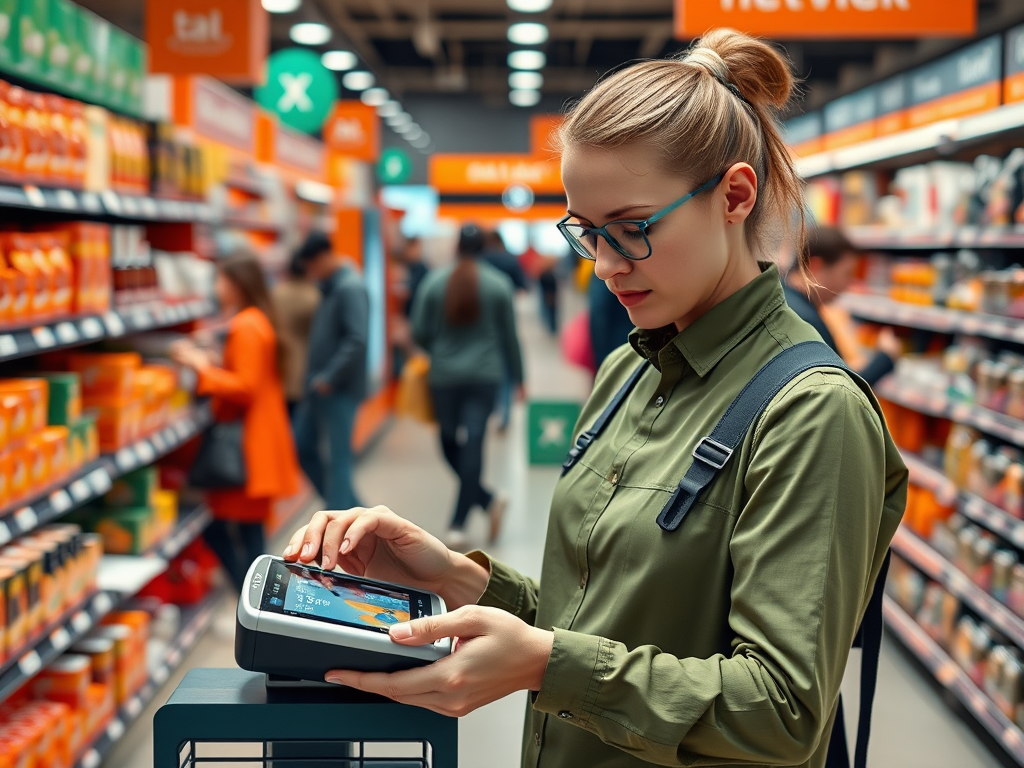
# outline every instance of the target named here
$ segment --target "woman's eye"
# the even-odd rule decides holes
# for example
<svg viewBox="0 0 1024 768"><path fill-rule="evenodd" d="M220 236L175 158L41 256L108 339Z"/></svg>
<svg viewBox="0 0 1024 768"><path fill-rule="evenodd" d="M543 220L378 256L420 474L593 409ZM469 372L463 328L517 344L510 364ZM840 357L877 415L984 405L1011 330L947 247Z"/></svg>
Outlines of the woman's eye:
<svg viewBox="0 0 1024 768"><path fill-rule="evenodd" d="M637 227L625 227L622 232L626 238L633 240L644 240L644 231Z"/></svg>

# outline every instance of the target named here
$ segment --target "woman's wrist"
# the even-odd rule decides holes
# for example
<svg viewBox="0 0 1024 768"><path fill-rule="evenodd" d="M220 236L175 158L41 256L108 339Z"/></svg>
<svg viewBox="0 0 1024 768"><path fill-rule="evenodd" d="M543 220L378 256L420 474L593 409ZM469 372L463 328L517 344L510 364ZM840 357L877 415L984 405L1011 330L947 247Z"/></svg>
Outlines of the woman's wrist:
<svg viewBox="0 0 1024 768"><path fill-rule="evenodd" d="M554 632L533 627L529 628L530 636L529 649L526 655L525 681L524 690L540 691L549 660L553 649L554 637Z"/></svg>
<svg viewBox="0 0 1024 768"><path fill-rule="evenodd" d="M489 569L460 553L450 552L451 570L438 592L443 599L449 611L469 605L475 605L486 590L490 576Z"/></svg>

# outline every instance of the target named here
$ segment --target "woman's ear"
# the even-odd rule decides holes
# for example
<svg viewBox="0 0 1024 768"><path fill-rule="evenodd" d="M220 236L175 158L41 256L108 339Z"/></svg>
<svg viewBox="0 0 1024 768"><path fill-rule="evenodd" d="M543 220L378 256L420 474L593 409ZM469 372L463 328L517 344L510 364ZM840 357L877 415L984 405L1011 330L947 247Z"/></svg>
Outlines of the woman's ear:
<svg viewBox="0 0 1024 768"><path fill-rule="evenodd" d="M737 163L726 172L721 186L724 188L726 197L726 221L730 224L739 224L746 220L750 214L757 200L758 184L756 173L748 163Z"/></svg>

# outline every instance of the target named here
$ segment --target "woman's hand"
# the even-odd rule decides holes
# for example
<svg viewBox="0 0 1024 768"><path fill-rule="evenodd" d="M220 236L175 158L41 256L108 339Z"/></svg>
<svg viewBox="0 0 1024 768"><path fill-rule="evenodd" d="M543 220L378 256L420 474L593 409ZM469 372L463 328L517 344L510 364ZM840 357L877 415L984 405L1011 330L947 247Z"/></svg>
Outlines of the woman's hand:
<svg viewBox="0 0 1024 768"><path fill-rule="evenodd" d="M201 371L207 368L211 365L208 355L189 340L180 340L171 345L169 352L170 357L174 362L197 371Z"/></svg>
<svg viewBox="0 0 1024 768"><path fill-rule="evenodd" d="M553 644L554 633L532 627L508 612L494 608L468 606L440 616L423 618L390 627L390 637L394 642L411 646L426 645L446 637L458 638L453 654L425 667L393 673L370 673L339 670L329 672L325 679L330 682L385 696L401 703L426 708L444 715L460 717L518 690L539 690Z"/></svg>
<svg viewBox="0 0 1024 768"><path fill-rule="evenodd" d="M309 523L294 534L283 554L285 561L308 563L319 561L323 569L331 570L338 566L348 573L424 589L441 595L450 609L474 603L486 589L489 574L486 569L460 554L451 551L438 539L385 507L377 507L370 509L358 508L345 511L318 511Z"/></svg>

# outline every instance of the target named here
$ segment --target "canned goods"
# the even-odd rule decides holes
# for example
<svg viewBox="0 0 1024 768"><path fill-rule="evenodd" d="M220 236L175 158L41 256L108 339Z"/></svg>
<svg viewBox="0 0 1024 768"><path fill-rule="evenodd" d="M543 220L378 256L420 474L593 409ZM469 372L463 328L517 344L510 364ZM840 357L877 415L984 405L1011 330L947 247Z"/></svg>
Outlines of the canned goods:
<svg viewBox="0 0 1024 768"><path fill-rule="evenodd" d="M998 550L993 557L992 564L991 593L996 599L1005 604L1008 600L1013 568L1018 562L1016 553L1009 550Z"/></svg>

